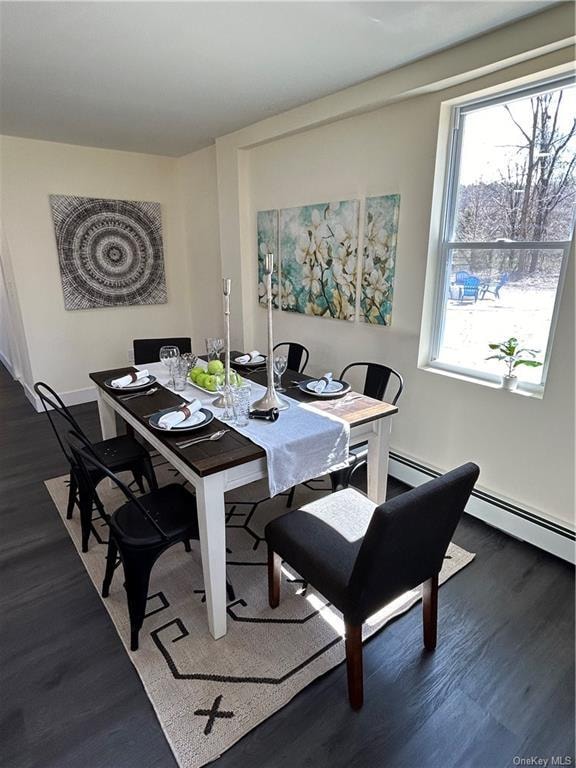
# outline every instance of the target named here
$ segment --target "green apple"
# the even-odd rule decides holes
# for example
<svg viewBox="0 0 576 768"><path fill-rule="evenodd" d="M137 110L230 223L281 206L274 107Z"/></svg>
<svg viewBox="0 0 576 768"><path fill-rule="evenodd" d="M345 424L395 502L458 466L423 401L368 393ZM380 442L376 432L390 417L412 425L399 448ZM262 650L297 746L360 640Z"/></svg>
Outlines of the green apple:
<svg viewBox="0 0 576 768"><path fill-rule="evenodd" d="M198 378L201 374L204 374L205 370L204 368L197 366L192 369L189 374L189 377L191 381L196 382Z"/></svg>
<svg viewBox="0 0 576 768"><path fill-rule="evenodd" d="M217 389L217 378L214 376L208 376L204 378L206 382L205 384L205 388L214 393Z"/></svg>
<svg viewBox="0 0 576 768"><path fill-rule="evenodd" d="M224 371L224 367L223 363L219 360L211 360L208 364L208 374L216 374L220 373Z"/></svg>

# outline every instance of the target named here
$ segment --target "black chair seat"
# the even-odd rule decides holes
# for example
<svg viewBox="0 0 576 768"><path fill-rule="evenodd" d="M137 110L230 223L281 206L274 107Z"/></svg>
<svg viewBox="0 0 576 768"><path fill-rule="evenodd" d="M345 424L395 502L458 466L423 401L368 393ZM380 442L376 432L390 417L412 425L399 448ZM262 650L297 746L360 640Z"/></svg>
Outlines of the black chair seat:
<svg viewBox="0 0 576 768"><path fill-rule="evenodd" d="M93 450L99 460L106 466L113 471L118 467L149 456L148 452L145 447L134 438L126 435L116 437L107 439L92 444Z"/></svg>
<svg viewBox="0 0 576 768"><path fill-rule="evenodd" d="M111 517L110 523L128 546L144 546L157 545L163 542L169 544L176 540L199 538L198 524L196 510L196 499L186 488L176 483L155 490L138 498L139 503L146 509L152 519L159 523L167 539L164 539L150 521L145 517L134 502L128 501L116 510Z"/></svg>
<svg viewBox="0 0 576 768"><path fill-rule="evenodd" d="M347 605L348 586L358 553L376 505L361 493L349 488L319 499L299 509L288 513L269 523L266 528L266 538L270 547L296 570L304 580L308 581L340 611L347 614L351 607Z"/></svg>

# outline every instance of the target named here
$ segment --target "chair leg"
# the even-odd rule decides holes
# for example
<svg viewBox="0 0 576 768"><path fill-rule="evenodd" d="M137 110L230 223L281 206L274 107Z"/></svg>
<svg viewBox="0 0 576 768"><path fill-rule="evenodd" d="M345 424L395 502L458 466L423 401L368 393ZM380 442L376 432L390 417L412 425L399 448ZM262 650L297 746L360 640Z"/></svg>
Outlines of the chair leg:
<svg viewBox="0 0 576 768"><path fill-rule="evenodd" d="M149 456L146 456L142 461L142 471L147 480L148 484L150 490L158 490L158 485L155 473L152 462Z"/></svg>
<svg viewBox="0 0 576 768"><path fill-rule="evenodd" d="M362 636L362 625L355 625L345 622L345 641L348 685L348 695L351 708L358 711L363 706L363 659Z"/></svg>
<svg viewBox="0 0 576 768"><path fill-rule="evenodd" d="M190 541L189 539L185 539L184 542L184 547L186 552L191 552L191 546Z"/></svg>
<svg viewBox="0 0 576 768"><path fill-rule="evenodd" d="M105 574L102 586L102 597L105 598L109 596L109 591L116 566L118 552L116 544L111 534L109 534Z"/></svg>
<svg viewBox="0 0 576 768"><path fill-rule="evenodd" d="M280 599L280 587L281 565L281 557L268 546L268 575L269 603L270 607L274 608L278 607Z"/></svg>
<svg viewBox="0 0 576 768"><path fill-rule="evenodd" d="M76 497L78 486L75 470L71 469L70 474L70 478L69 493L67 507L66 518L71 519L73 514L73 510L76 502Z"/></svg>
<svg viewBox="0 0 576 768"><path fill-rule="evenodd" d="M143 482L143 474L140 467L134 469L132 473L135 481L141 494L145 494L145 488Z"/></svg>
<svg viewBox="0 0 576 768"><path fill-rule="evenodd" d="M292 507L296 486L292 486L289 493L286 504L287 507L290 508Z"/></svg>
<svg viewBox="0 0 576 768"><path fill-rule="evenodd" d="M437 641L437 618L438 596L438 573L422 584L423 595L422 597L423 611L423 633L424 645L427 650L435 650Z"/></svg>
<svg viewBox="0 0 576 768"><path fill-rule="evenodd" d="M122 561L124 566L125 582L130 620L130 649L134 651L138 650L139 632L143 624L149 585L151 570L160 552L152 551L151 552L123 553Z"/></svg>
<svg viewBox="0 0 576 768"><path fill-rule="evenodd" d="M92 517L93 495L85 488L79 487L79 494L80 519L81 525L81 548L83 553L87 552L89 539L92 528Z"/></svg>

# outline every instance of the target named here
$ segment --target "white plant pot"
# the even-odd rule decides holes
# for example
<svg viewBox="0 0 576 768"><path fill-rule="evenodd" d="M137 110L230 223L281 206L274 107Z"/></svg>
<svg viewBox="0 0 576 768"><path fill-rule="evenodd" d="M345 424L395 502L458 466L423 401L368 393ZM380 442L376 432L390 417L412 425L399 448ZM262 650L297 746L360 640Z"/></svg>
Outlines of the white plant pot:
<svg viewBox="0 0 576 768"><path fill-rule="evenodd" d="M512 391L516 390L518 383L518 377L515 375L504 375L502 378L502 388L507 391Z"/></svg>

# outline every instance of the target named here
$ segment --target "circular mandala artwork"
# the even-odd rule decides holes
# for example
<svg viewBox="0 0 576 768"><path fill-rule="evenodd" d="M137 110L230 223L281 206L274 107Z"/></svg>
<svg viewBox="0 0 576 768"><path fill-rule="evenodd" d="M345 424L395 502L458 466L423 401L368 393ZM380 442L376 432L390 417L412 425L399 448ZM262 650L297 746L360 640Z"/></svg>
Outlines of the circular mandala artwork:
<svg viewBox="0 0 576 768"><path fill-rule="evenodd" d="M71 309L165 303L167 299L163 256L160 207L158 203L123 201L52 195L50 199L55 229L60 268L66 309Z"/></svg>

